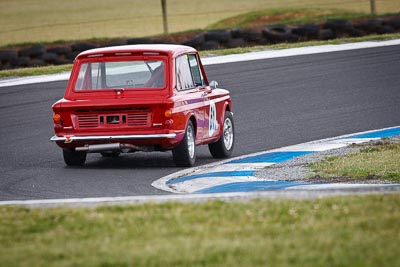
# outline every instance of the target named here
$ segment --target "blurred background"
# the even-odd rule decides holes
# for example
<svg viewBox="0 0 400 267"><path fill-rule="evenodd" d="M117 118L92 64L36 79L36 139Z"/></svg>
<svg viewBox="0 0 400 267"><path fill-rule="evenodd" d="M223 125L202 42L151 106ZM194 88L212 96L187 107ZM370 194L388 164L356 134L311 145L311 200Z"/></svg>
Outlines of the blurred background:
<svg viewBox="0 0 400 267"><path fill-rule="evenodd" d="M25 43L79 40L86 40L96 38L144 37L163 34L165 30L163 23L162 0L84 0L0 0L0 46ZM275 11L291 9L298 10L308 9L319 10L318 16L328 15L333 12L357 15L364 14L370 14L373 10L378 14L396 13L400 12L400 0L283 0L277 1L271 0L165 0L168 26L168 32L172 33L198 29L215 28L224 27L217 22L229 18L242 14L247 14L247 18L257 12ZM312 12L306 16L313 16ZM297 16L291 13L291 17Z"/></svg>

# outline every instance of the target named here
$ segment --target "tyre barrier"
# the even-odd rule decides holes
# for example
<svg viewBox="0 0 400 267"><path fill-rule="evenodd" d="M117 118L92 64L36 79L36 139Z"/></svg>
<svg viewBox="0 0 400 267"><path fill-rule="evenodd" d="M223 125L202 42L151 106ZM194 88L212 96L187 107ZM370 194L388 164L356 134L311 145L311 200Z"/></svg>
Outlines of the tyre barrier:
<svg viewBox="0 0 400 267"><path fill-rule="evenodd" d="M344 19L331 19L319 24L289 25L268 25L261 29L260 28L254 29L242 28L214 30L189 34L191 37L186 40L181 38L179 42L172 42L174 35L155 38L139 38L119 39L108 41L79 42L59 44L43 45L36 45L29 47L20 47L0 49L0 70L26 67L67 64L72 63L75 58L80 52L94 48L135 44L176 43L190 46L200 50L208 50L273 44L315 40L327 40L344 37L359 37L371 34L382 34L400 32L400 15L396 15L367 19L357 19L352 21Z"/></svg>
<svg viewBox="0 0 400 267"><path fill-rule="evenodd" d="M304 24L306 25L301 25L296 27L292 29L292 33L295 35L299 36L300 38L305 39L318 38L320 30L320 25L316 24Z"/></svg>
<svg viewBox="0 0 400 267"><path fill-rule="evenodd" d="M284 25L274 25L272 26L268 26L264 28L262 32L266 39L266 40L272 44L289 42L293 42L300 41L300 36L294 34L291 28L288 27Z"/></svg>
<svg viewBox="0 0 400 267"><path fill-rule="evenodd" d="M204 38L206 42L211 41L218 42L216 43L224 44L228 42L231 38L231 32L228 30L212 30L205 33Z"/></svg>
<svg viewBox="0 0 400 267"><path fill-rule="evenodd" d="M353 24L352 21L347 20L343 19L334 19L326 21L322 26L322 29L330 29L335 33L337 34L342 33L346 33L350 32L353 28Z"/></svg>
<svg viewBox="0 0 400 267"><path fill-rule="evenodd" d="M191 39L181 44L193 47L201 47L205 42L205 35L202 33Z"/></svg>
<svg viewBox="0 0 400 267"><path fill-rule="evenodd" d="M260 42L263 38L263 35L261 31L253 29L239 29L241 28L237 29L231 30L231 38L234 39L243 39L245 42L256 43Z"/></svg>

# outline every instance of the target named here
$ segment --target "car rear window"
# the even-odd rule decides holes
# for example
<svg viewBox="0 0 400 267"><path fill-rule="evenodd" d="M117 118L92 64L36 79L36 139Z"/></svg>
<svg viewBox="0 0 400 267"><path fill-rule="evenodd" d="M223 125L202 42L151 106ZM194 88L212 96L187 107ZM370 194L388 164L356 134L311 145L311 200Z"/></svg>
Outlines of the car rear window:
<svg viewBox="0 0 400 267"><path fill-rule="evenodd" d="M131 60L133 61L97 62L90 62L81 64L78 78L75 84L75 90L96 90L121 88L126 89L151 88L165 88L165 64L163 60Z"/></svg>

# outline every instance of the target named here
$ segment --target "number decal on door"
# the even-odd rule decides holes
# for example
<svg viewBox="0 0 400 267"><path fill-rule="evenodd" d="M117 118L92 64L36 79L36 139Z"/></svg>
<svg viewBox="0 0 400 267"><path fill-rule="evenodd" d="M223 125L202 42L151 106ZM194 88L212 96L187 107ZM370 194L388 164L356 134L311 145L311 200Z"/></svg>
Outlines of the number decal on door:
<svg viewBox="0 0 400 267"><path fill-rule="evenodd" d="M211 137L215 135L218 131L219 127L217 120L217 115L215 102L212 99L210 102L209 120L209 137Z"/></svg>

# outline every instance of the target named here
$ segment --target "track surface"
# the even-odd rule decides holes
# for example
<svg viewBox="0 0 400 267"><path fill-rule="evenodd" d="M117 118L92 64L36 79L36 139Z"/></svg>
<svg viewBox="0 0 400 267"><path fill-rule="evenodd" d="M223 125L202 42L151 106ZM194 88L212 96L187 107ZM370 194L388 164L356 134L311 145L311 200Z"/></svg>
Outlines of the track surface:
<svg viewBox="0 0 400 267"><path fill-rule="evenodd" d="M387 47L275 59L207 66L206 70L210 79L217 80L221 86L230 90L234 101L234 106L236 133L235 156L350 133L400 125L400 46ZM170 152L160 153L137 153L123 156L118 159L104 159L96 154L89 154L87 164L81 168L68 168L64 166L60 149L49 141L53 133L51 104L62 97L67 82L56 82L0 88L0 145L1 149L0 166L0 200L12 200L58 198L124 196L163 194L168 194L151 187L152 181L181 169L174 167ZM215 161L208 152L207 147L199 147L197 166Z"/></svg>

